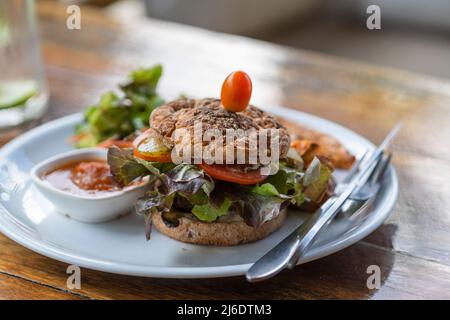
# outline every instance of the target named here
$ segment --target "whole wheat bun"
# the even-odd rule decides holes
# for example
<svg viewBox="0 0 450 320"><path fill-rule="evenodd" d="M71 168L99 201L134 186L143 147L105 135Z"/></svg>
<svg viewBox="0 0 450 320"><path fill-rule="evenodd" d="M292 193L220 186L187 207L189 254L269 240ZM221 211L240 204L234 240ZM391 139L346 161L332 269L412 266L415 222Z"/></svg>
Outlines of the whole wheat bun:
<svg viewBox="0 0 450 320"><path fill-rule="evenodd" d="M227 223L221 222L216 222L210 223L206 222L196 221L183 217L179 219L179 225L176 227L168 227L159 214L152 214L152 224L158 231L176 240L188 243L205 245L230 246L256 241L264 238L279 228L283 223L286 217L286 208L279 213L277 217L265 223L257 229L249 226L244 222L231 222Z"/></svg>
<svg viewBox="0 0 450 320"><path fill-rule="evenodd" d="M271 115L255 106L251 105L241 112L235 112L227 111L222 105L220 99L205 98L207 99L181 99L170 102L160 106L151 113L150 120L150 127L154 129L181 150L189 150L197 147L202 148L204 154L212 154L215 160L216 153L222 154L225 158L227 153L223 152L223 147L235 149L234 155L239 151L243 151L246 156L244 160L249 164L249 153L255 151L252 146L252 139L247 135L237 138L231 142L224 138L222 143L217 140L197 142L195 136L195 129L196 125L201 124L203 133L209 130L217 130L225 137L228 130L255 130L256 133L266 129L275 129L278 133L279 158L285 158L290 146L290 138L286 129ZM258 148L262 147L267 148L268 155L272 150L271 139L268 139L267 144L262 146L258 144ZM184 129L186 133L178 135L174 131Z"/></svg>

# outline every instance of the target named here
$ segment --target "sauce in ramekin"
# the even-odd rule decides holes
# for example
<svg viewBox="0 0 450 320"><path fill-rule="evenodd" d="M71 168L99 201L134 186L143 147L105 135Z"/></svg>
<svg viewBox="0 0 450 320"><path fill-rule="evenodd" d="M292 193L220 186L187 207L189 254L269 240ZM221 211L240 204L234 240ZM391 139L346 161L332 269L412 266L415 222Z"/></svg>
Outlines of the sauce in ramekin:
<svg viewBox="0 0 450 320"><path fill-rule="evenodd" d="M108 193L120 191L122 188L114 182L113 178L110 172L110 168L107 162L103 160L91 159L81 160L83 161L70 162L56 168L43 176L42 179L50 184L57 189L79 195L88 196L99 196Z"/></svg>

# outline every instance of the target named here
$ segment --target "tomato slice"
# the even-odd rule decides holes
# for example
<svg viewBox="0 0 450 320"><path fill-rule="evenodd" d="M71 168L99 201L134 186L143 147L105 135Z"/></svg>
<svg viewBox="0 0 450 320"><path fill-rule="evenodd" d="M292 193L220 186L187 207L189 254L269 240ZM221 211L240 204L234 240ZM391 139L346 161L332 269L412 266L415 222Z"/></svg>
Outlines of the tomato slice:
<svg viewBox="0 0 450 320"><path fill-rule="evenodd" d="M138 136L133 142L133 152L135 156L147 161L162 162L171 162L171 150L164 141L164 137L155 130L150 128Z"/></svg>
<svg viewBox="0 0 450 320"><path fill-rule="evenodd" d="M220 165L214 164L210 165L206 164L199 164L198 166L214 179L235 183L243 185L253 185L263 181L268 177L261 174L259 169L251 171L245 172L240 168L236 166L230 165Z"/></svg>
<svg viewBox="0 0 450 320"><path fill-rule="evenodd" d="M120 140L108 139L98 144L98 147L104 148L108 148L114 146L118 147L119 148L131 148L132 146L132 141L124 140Z"/></svg>
<svg viewBox="0 0 450 320"><path fill-rule="evenodd" d="M249 103L251 97L252 91L252 83L250 78L246 72L240 71L236 71L227 76L222 86L221 93L221 102L225 109L232 112L240 112L245 110Z"/></svg>

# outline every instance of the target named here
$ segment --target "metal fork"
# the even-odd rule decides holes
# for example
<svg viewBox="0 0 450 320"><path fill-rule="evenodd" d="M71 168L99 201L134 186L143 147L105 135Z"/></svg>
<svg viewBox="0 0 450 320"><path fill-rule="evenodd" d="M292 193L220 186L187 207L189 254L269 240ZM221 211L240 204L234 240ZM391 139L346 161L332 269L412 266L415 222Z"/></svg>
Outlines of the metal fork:
<svg viewBox="0 0 450 320"><path fill-rule="evenodd" d="M366 184L357 189L344 204L337 216L344 218L351 222L352 227L366 217L368 212L378 193L381 187L381 181L391 161L391 154L384 155L376 165L376 167L369 177ZM299 256L298 259L291 260L287 265L288 269L293 269L295 267L302 256ZM306 253L306 251L302 254Z"/></svg>
<svg viewBox="0 0 450 320"><path fill-rule="evenodd" d="M363 207L363 206L367 207L368 202L373 202L381 187L381 181L391 161L392 154L389 153L384 155L377 166L377 167L369 178L367 183L360 188L353 194L350 197L344 204L341 211L338 215L347 219L354 220L354 217L360 214L359 209Z"/></svg>
<svg viewBox="0 0 450 320"><path fill-rule="evenodd" d="M350 182L343 187L337 196L326 201L318 211L262 257L254 263L246 273L246 277L248 281L253 282L264 280L269 278L275 275L286 267L293 268L302 257L319 235L340 211L343 205L355 192L364 186L383 158L386 149L401 128L401 124L397 124L389 133L377 149L371 152L367 159L360 164L354 174L349 180Z"/></svg>

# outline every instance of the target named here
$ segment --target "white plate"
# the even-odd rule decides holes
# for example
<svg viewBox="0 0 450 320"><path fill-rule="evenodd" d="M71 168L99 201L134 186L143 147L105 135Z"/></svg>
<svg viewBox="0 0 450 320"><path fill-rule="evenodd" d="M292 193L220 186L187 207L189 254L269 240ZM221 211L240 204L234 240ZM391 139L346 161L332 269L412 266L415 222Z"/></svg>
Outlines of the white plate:
<svg viewBox="0 0 450 320"><path fill-rule="evenodd" d="M173 240L153 230L151 242L145 241L142 217L132 214L120 219L100 224L85 224L70 219L56 213L54 208L36 189L31 182L29 172L33 165L50 157L73 148L68 142L68 138L73 134L75 125L82 120L82 114L75 114L40 126L15 139L0 150L0 231L11 239L32 250L54 259L92 269L121 274L170 278L199 278L232 276L245 274L250 265L282 239L308 215L291 210L291 213L281 229L265 239L254 243L230 247L218 247L190 245ZM395 205L398 192L398 183L395 171L392 166L384 182L382 190L368 218L358 226L351 226L343 219L336 219L328 228L327 232L318 239L303 261L308 262L336 252L362 239L383 223ZM320 118L293 110L277 107L268 109L273 113L331 134L338 139L354 154L360 154L367 149L374 148L373 144L355 133L336 124Z"/></svg>

